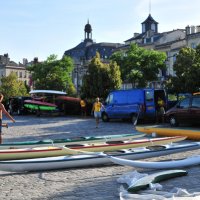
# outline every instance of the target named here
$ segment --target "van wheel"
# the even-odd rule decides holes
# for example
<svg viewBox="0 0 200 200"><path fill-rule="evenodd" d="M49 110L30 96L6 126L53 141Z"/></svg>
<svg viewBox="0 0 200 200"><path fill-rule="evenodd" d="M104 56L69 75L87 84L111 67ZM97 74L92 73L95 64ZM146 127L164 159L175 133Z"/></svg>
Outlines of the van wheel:
<svg viewBox="0 0 200 200"><path fill-rule="evenodd" d="M106 113L102 113L102 121L107 122L109 121L108 115Z"/></svg>
<svg viewBox="0 0 200 200"><path fill-rule="evenodd" d="M173 127L177 127L178 125L178 123L176 117L172 115L172 116L169 117L169 121L171 126Z"/></svg>
<svg viewBox="0 0 200 200"><path fill-rule="evenodd" d="M131 117L131 121L134 125L136 123L137 117L135 114L132 114Z"/></svg>

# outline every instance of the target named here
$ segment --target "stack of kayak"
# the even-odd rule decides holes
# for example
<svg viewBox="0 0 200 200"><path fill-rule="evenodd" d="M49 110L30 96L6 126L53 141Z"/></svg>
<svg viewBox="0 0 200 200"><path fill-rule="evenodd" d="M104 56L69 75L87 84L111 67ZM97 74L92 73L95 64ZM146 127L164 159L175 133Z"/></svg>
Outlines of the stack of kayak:
<svg viewBox="0 0 200 200"><path fill-rule="evenodd" d="M56 169L76 167L81 167L99 165L111 163L109 156L112 156L124 159L140 159L170 154L185 151L197 149L199 148L200 144L196 142L192 143L182 144L175 143L185 139L187 137L179 136L155 138L141 138L145 135L140 133L136 134L108 135L106 136L84 137L68 139L33 141L0 144L0 170L7 171L32 171Z"/></svg>

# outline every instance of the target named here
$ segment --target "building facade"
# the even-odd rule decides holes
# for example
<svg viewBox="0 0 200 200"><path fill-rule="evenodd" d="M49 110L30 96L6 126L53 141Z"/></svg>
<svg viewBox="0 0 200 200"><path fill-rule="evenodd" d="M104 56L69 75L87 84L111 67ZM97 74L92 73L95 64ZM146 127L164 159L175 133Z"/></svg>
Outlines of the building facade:
<svg viewBox="0 0 200 200"><path fill-rule="evenodd" d="M80 43L75 47L64 52L64 56L66 55L71 57L73 59L74 63L74 70L72 75L72 79L75 86L77 90L78 93L83 82L82 81L83 76L87 71L88 64L91 60L96 54L96 52L99 52L100 56L102 62L108 62L109 59L115 49L123 45L124 44L116 43L108 43L104 42L98 43L94 42L92 38L92 28L89 22L90 21L88 21L84 29L84 41Z"/></svg>
<svg viewBox="0 0 200 200"><path fill-rule="evenodd" d="M11 73L15 73L17 75L18 79L18 80L23 81L26 85L30 86L30 73L27 69L26 67L27 65L27 60L25 59L22 61L25 63L20 63L18 64L13 61L11 61L8 54L3 54L5 55L0 55L0 77L6 77L10 75Z"/></svg>

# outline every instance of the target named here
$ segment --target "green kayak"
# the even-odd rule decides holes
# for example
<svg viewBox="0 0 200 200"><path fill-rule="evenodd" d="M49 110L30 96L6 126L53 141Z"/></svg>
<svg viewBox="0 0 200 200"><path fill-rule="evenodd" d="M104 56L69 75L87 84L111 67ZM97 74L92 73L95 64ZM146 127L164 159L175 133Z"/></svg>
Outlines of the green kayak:
<svg viewBox="0 0 200 200"><path fill-rule="evenodd" d="M24 108L25 107L29 109L35 110L48 111L52 111L56 110L56 107L52 106L41 105L29 104L24 104Z"/></svg>
<svg viewBox="0 0 200 200"><path fill-rule="evenodd" d="M14 142L0 144L0 149L17 148L31 147L44 146L53 146L51 145L59 146L63 146L69 144L83 144L87 143L106 142L114 141L118 142L128 140L132 140L136 138L142 137L146 134L142 133L135 133L133 134L124 134L112 135L96 136L78 137L69 138L63 139L51 139L35 141Z"/></svg>

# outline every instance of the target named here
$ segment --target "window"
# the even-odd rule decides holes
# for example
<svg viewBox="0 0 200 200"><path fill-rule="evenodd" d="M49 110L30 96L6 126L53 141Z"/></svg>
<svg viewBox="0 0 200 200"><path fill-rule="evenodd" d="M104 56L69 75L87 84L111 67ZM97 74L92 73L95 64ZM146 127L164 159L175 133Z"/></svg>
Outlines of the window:
<svg viewBox="0 0 200 200"><path fill-rule="evenodd" d="M196 48L196 44L195 43L191 43L191 48L195 49Z"/></svg>
<svg viewBox="0 0 200 200"><path fill-rule="evenodd" d="M192 103L192 107L195 107L200 108L200 97L196 97L198 98L193 98Z"/></svg>
<svg viewBox="0 0 200 200"><path fill-rule="evenodd" d="M151 30L155 31L156 27L154 23L152 24L151 25Z"/></svg>
<svg viewBox="0 0 200 200"><path fill-rule="evenodd" d="M146 101L151 102L149 101L153 101L154 97L154 93L153 90L151 91L146 91L145 94Z"/></svg>
<svg viewBox="0 0 200 200"><path fill-rule="evenodd" d="M106 102L108 104L112 104L113 102L113 94L111 94L107 97Z"/></svg>
<svg viewBox="0 0 200 200"><path fill-rule="evenodd" d="M185 99L180 102L180 108L188 108L189 107L190 99L188 98Z"/></svg>

